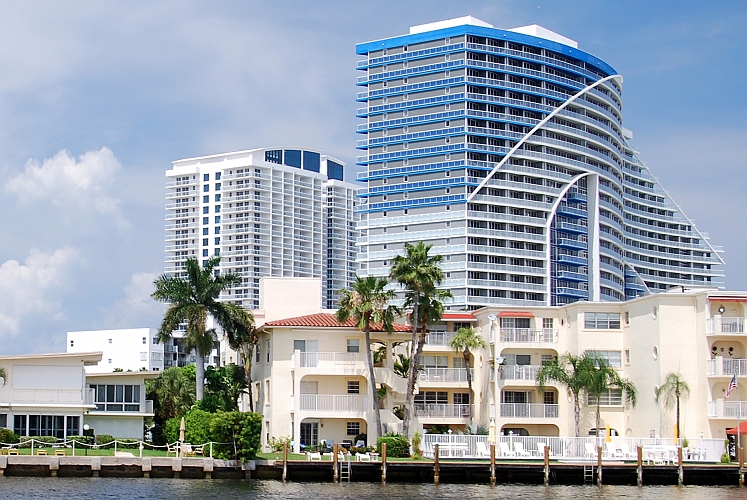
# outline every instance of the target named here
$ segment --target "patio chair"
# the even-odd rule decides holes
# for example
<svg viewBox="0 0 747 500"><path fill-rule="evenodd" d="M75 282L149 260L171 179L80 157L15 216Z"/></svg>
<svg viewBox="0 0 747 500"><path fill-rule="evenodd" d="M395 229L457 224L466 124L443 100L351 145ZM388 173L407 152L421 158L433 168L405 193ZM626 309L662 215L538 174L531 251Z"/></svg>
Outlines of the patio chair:
<svg viewBox="0 0 747 500"><path fill-rule="evenodd" d="M47 450L42 449L38 449L40 450L37 450L37 456L48 456L48 454Z"/></svg>
<svg viewBox="0 0 747 500"><path fill-rule="evenodd" d="M306 454L308 462L309 461L321 461L322 457L320 452L307 452Z"/></svg>
<svg viewBox="0 0 747 500"><path fill-rule="evenodd" d="M359 440L355 443L355 447L358 448L365 448L366 446L366 444L364 440Z"/></svg>
<svg viewBox="0 0 747 500"><path fill-rule="evenodd" d="M179 447L178 443L173 443L175 444L167 444L166 457L169 457L170 454L173 454L174 457L177 457L179 454Z"/></svg>
<svg viewBox="0 0 747 500"><path fill-rule="evenodd" d="M491 456L489 451L486 443L482 441L477 441L476 444L476 453L477 457L487 457Z"/></svg>
<svg viewBox="0 0 747 500"><path fill-rule="evenodd" d="M18 449L9 449L8 451L8 455L15 455L15 456L19 455L19 453Z"/></svg>
<svg viewBox="0 0 747 500"><path fill-rule="evenodd" d="M587 442L585 444L584 442L585 448L585 455L588 459L589 458L597 459L597 454L598 456L597 450L593 443Z"/></svg>
<svg viewBox="0 0 747 500"><path fill-rule="evenodd" d="M501 456L508 457L516 457L516 453L515 452L510 450L508 443L504 442L499 442L499 447Z"/></svg>
<svg viewBox="0 0 747 500"><path fill-rule="evenodd" d="M523 457L527 457L531 456L531 453L525 449L523 443L521 442L515 442L514 445L514 449L516 453L517 456Z"/></svg>
<svg viewBox="0 0 747 500"><path fill-rule="evenodd" d="M539 456L543 458L544 458L545 450L545 449L547 446L547 444L543 442L539 442L538 444L537 442L537 451Z"/></svg>
<svg viewBox="0 0 747 500"><path fill-rule="evenodd" d="M353 445L353 444L352 440L347 440L347 439L341 441L340 445L347 450L349 450Z"/></svg>
<svg viewBox="0 0 747 500"><path fill-rule="evenodd" d="M191 447L193 446L189 443L184 443L182 446L184 457L196 457L196 451Z"/></svg>
<svg viewBox="0 0 747 500"><path fill-rule="evenodd" d="M65 450L56 449L54 455L57 456L67 456L67 451Z"/></svg>
<svg viewBox="0 0 747 500"><path fill-rule="evenodd" d="M623 458L637 458L637 451L635 455L631 452L631 451L628 444L624 442L620 444L620 448L619 449L622 454Z"/></svg>
<svg viewBox="0 0 747 500"><path fill-rule="evenodd" d="M623 458L623 453L617 448L616 444L612 441L605 443L606 450L607 454L610 458Z"/></svg>
<svg viewBox="0 0 747 500"><path fill-rule="evenodd" d="M367 453L357 453L356 456L356 461L363 462L371 462L371 456Z"/></svg>

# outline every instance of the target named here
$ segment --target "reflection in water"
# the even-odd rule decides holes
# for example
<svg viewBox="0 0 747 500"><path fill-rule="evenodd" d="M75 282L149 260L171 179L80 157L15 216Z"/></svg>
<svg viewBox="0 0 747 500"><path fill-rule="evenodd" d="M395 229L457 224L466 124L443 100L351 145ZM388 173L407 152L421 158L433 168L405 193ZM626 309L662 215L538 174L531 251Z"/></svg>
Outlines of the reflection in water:
<svg viewBox="0 0 747 500"><path fill-rule="evenodd" d="M461 498L479 499L483 498L559 500L623 500L628 498L638 500L700 500L707 495L709 500L744 500L746 491L737 487L648 487L640 488L629 486L550 486L500 485L493 488L487 485L444 484L437 486L430 484L388 484L384 486L377 483L286 483L268 480L257 481L223 480L137 479L87 478L38 478L0 477L0 492L4 498L18 499L35 498L48 500L85 498L90 499L168 500L196 498L201 500L218 499L224 500L239 499L284 499L333 498L337 500L389 500L421 498L431 500Z"/></svg>

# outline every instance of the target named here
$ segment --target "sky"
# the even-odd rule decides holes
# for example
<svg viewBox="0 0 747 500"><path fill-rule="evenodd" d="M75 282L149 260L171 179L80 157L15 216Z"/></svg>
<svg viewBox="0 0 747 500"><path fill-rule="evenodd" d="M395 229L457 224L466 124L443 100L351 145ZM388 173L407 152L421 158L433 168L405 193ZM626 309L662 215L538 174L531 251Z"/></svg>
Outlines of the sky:
<svg viewBox="0 0 747 500"><path fill-rule="evenodd" d="M150 298L152 283L164 268L165 171L173 160L242 149L292 145L315 149L355 164L356 43L408 33L410 26L471 14L502 29L537 23L578 42L580 48L603 59L624 76L624 125L634 131L634 144L667 191L714 244L726 246L726 289L747 290L745 195L747 191L747 56L747 3L738 1L441 1L362 2L344 1L164 1L51 2L2 0L0 8L0 354L64 351L66 331L128 327L158 327L164 307Z"/></svg>

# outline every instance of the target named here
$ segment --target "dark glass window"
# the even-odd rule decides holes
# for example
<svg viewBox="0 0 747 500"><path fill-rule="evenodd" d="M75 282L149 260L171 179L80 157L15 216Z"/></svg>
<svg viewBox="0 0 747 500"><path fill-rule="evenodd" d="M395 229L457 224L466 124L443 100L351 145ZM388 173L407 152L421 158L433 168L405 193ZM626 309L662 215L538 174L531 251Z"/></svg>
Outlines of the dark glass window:
<svg viewBox="0 0 747 500"><path fill-rule="evenodd" d="M265 152L265 161L278 164L282 164L282 150L270 150Z"/></svg>
<svg viewBox="0 0 747 500"><path fill-rule="evenodd" d="M320 172L320 154L315 152L307 151L303 151L303 169L306 170L316 172Z"/></svg>
<svg viewBox="0 0 747 500"><path fill-rule="evenodd" d="M284 165L291 166L297 168L301 168L301 150L284 150Z"/></svg>
<svg viewBox="0 0 747 500"><path fill-rule="evenodd" d="M343 181L344 171L344 167L340 164L331 160L327 160L327 178L332 179Z"/></svg>

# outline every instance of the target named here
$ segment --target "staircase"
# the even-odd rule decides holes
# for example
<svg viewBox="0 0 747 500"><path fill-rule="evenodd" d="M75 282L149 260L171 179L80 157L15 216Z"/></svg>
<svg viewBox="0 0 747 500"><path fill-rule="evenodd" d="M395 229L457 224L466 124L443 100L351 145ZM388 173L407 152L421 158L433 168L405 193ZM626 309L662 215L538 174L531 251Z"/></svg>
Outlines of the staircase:
<svg viewBox="0 0 747 500"><path fill-rule="evenodd" d="M595 469L594 465L584 463L584 484L593 484L594 482L594 475Z"/></svg>

